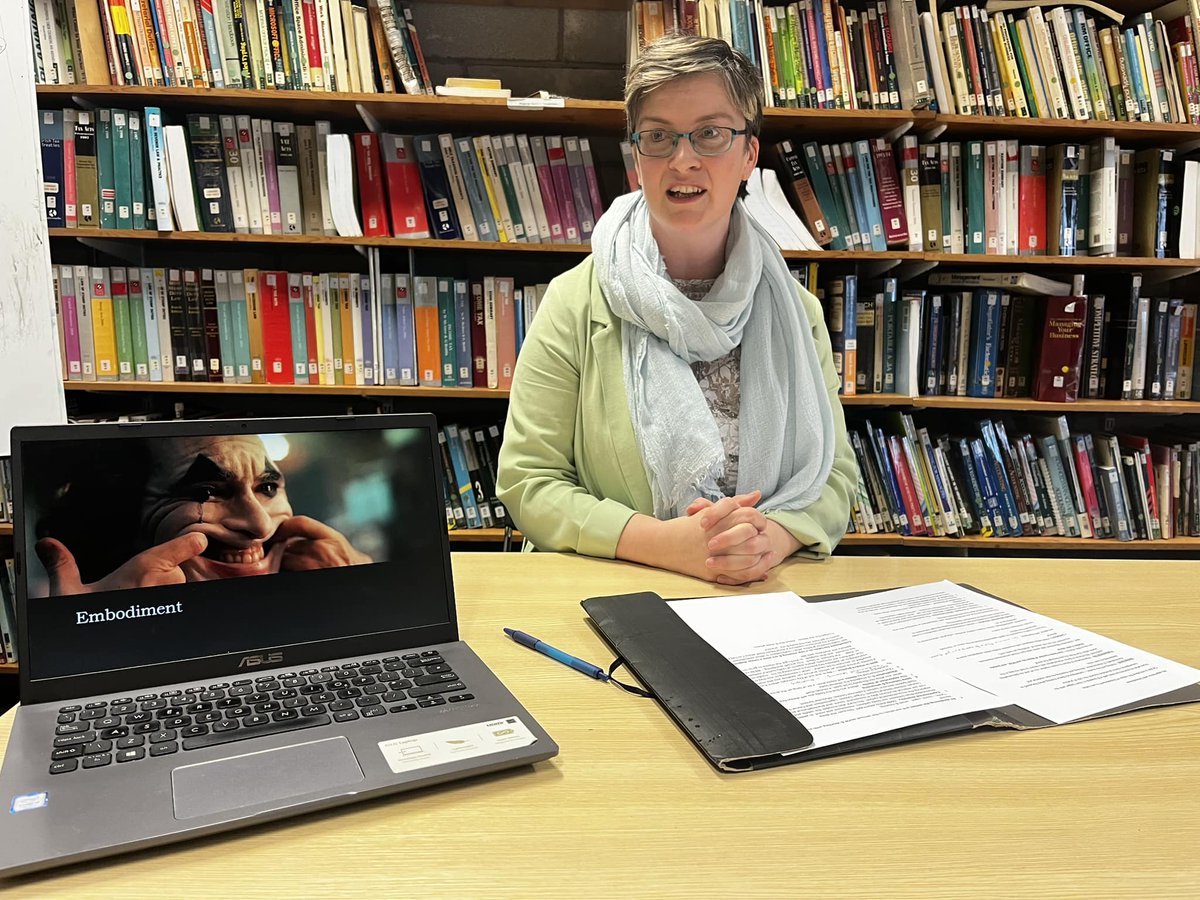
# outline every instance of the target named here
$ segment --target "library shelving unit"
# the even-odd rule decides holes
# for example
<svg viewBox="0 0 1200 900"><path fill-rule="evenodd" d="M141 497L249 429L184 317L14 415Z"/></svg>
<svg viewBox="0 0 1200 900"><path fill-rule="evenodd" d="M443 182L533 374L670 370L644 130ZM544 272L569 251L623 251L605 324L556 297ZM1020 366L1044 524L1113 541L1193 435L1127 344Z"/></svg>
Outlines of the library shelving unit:
<svg viewBox="0 0 1200 900"><path fill-rule="evenodd" d="M0 563L11 555L12 551L13 533L13 525L10 523L0 523ZM0 676L7 675L12 675L17 673L18 667L16 663L0 663Z"/></svg>
<svg viewBox="0 0 1200 900"><path fill-rule="evenodd" d="M484 132L499 128L537 133L572 132L617 140L625 135L622 103L567 99L561 108L512 109L502 100L447 98L391 94L127 87L83 85L37 86L39 107L157 106L168 112L229 112L302 121L329 119L367 130ZM909 132L926 141L981 137L1054 143L1114 135L1121 146L1200 147L1200 125L980 117L905 110L768 109L764 115L763 145L788 138L849 140L882 137L890 142ZM51 228L52 248L80 239L105 252L133 258L149 249L161 256L173 247L212 254L226 249L278 254L293 249L376 247L430 254L436 259L473 257L511 260L515 254L538 260L547 271L562 271L590 251L586 245L513 244L385 238L194 233ZM467 388L441 388L114 382L66 382L69 395L106 394L114 402L155 395L257 396L264 406L286 399L301 402L317 397L396 399L438 412L455 413L464 402L502 417L508 391ZM817 261L839 267L854 266L873 277L889 271L903 280L936 267L1030 269L1046 275L1140 270L1155 284L1200 272L1200 261L1189 259L1001 256L914 252L787 252L788 261ZM1039 403L1024 398L986 399L868 394L843 398L843 406L861 409L953 410L984 415L1014 412L1132 417L1189 416L1200 410L1200 403L1184 402L1084 400L1061 404ZM1132 552L1200 555L1200 538L1126 542L1058 537L946 538L851 534L842 542L847 548L912 549L919 551L1053 551L1078 555ZM630 0L490 0L490 5L627 10ZM452 531L453 541L500 543L502 530ZM1113 6L1131 13L1143 11L1143 0L1116 0Z"/></svg>

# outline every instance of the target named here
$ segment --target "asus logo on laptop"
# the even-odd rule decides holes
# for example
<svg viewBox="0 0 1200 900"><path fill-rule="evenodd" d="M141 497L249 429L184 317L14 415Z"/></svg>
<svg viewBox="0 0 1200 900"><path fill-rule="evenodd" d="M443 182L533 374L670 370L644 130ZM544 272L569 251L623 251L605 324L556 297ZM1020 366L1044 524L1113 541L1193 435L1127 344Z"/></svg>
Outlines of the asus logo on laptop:
<svg viewBox="0 0 1200 900"><path fill-rule="evenodd" d="M264 654L254 654L243 657L238 665L239 668L250 667L256 667L267 664L282 663L285 655L281 652L273 652Z"/></svg>

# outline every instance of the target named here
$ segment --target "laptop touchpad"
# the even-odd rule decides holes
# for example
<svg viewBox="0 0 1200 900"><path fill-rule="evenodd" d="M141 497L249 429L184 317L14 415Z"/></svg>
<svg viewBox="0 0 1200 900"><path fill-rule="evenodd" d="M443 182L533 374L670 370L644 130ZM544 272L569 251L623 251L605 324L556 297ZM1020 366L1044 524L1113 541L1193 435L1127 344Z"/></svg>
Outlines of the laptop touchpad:
<svg viewBox="0 0 1200 900"><path fill-rule="evenodd" d="M334 789L364 781L364 776L348 740L343 735L325 739L180 767L173 770L172 777L175 817L181 819L211 815L231 810L279 801Z"/></svg>

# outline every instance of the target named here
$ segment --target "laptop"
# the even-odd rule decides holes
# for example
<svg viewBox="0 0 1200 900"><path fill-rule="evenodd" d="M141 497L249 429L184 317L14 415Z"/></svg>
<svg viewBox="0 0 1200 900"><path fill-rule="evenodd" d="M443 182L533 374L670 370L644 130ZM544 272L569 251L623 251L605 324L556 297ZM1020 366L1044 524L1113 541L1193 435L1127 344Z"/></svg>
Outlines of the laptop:
<svg viewBox="0 0 1200 900"><path fill-rule="evenodd" d="M222 420L13 428L12 449L21 699L0 773L0 877L100 857L549 759L559 747L458 635L435 418L426 414L318 418Z"/></svg>

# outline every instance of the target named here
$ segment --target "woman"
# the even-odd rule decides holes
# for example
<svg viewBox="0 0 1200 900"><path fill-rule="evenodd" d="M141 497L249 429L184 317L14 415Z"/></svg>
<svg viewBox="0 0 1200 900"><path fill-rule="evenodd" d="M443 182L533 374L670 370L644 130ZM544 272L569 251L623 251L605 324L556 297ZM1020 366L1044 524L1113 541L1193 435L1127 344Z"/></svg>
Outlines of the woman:
<svg viewBox="0 0 1200 900"><path fill-rule="evenodd" d="M719 40L673 35L649 45L627 75L625 105L642 191L618 198L594 227L592 257L552 281L522 348L516 367L497 479L499 497L534 548L635 561L726 584L756 582L792 553L827 556L844 533L857 474L840 407L829 339L818 301L791 278L776 243L748 214L738 198L758 159L762 111L761 80L751 62Z"/></svg>

